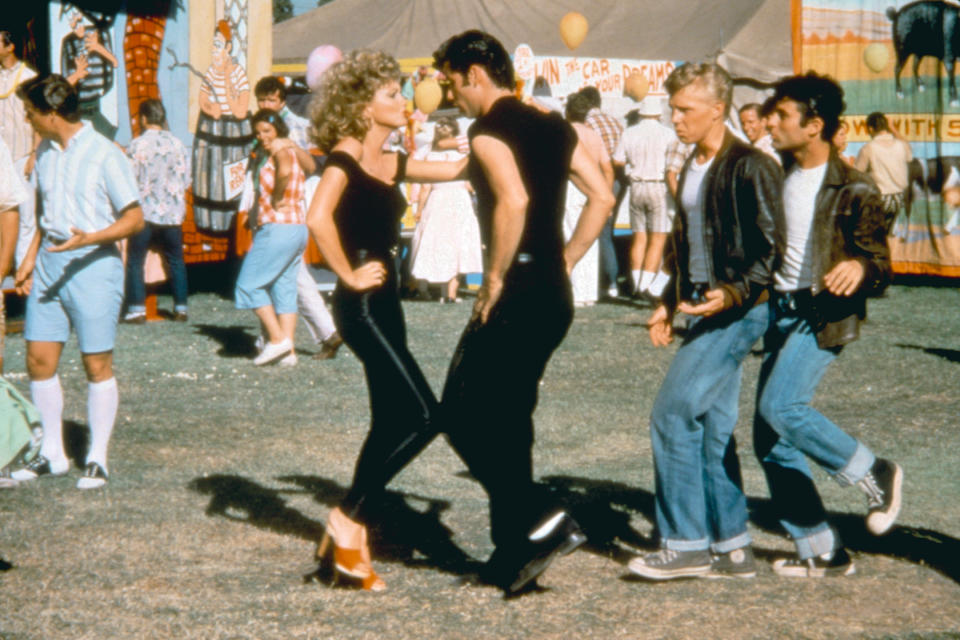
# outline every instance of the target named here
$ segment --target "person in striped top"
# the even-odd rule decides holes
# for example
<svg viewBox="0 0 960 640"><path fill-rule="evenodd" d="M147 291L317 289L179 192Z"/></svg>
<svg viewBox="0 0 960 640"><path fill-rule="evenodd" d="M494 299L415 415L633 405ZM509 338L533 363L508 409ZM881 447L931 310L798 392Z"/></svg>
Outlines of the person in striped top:
<svg viewBox="0 0 960 640"><path fill-rule="evenodd" d="M285 365L296 364L293 342L297 313L297 277L306 245L307 235L303 202L305 175L297 160L295 150L290 145L276 144L276 140L288 138L289 130L278 112L262 108L251 118L258 141L249 168L254 177L255 205L248 215L256 221L253 244L242 265L235 288L235 304L238 309L252 309L260 321L262 332L269 338L263 349L254 359L256 366L278 363Z"/></svg>
<svg viewBox="0 0 960 640"><path fill-rule="evenodd" d="M223 115L231 115L236 118L241 119L246 117L250 91L248 79L244 68L233 59L230 27L228 22L221 20L218 24L213 37L213 60L204 77L205 82L200 87L200 108L214 119L218 119Z"/></svg>
<svg viewBox="0 0 960 640"><path fill-rule="evenodd" d="M72 326L76 332L88 383L88 419L91 435L85 470L76 487L84 490L103 486L107 480L107 449L118 407L118 391L112 368L112 355L123 292L124 268L116 242L141 230L144 225L137 184L130 165L122 150L80 118L77 90L64 78L54 74L41 76L21 84L17 92L25 104L27 120L42 139L32 180L39 193L39 229L16 273L17 292L28 295L24 333L27 344L27 364L32 399L40 413L44 432L39 455L11 476L18 481L32 480L42 475L64 475L70 467L62 442L63 395L56 369Z"/></svg>

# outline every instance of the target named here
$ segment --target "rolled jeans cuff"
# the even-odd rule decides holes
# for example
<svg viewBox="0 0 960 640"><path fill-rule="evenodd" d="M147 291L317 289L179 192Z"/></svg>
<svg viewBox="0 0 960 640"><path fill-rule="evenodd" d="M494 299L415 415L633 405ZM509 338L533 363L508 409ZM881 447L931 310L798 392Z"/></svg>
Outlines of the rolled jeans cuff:
<svg viewBox="0 0 960 640"><path fill-rule="evenodd" d="M794 540L797 550L798 557L801 559L807 559L827 554L839 548L840 546L838 537L828 523L823 523L822 528L818 531L800 538Z"/></svg>
<svg viewBox="0 0 960 640"><path fill-rule="evenodd" d="M842 486L850 486L855 484L864 478L875 463L876 457L868 448L858 441L857 446L853 454L844 467L834 475L835 480Z"/></svg>
<svg viewBox="0 0 960 640"><path fill-rule="evenodd" d="M711 543L710 550L716 554L725 554L737 549L745 547L750 545L752 541L750 534L746 531L741 534L722 541Z"/></svg>
<svg viewBox="0 0 960 640"><path fill-rule="evenodd" d="M663 544L664 548L676 551L693 551L708 550L710 546L708 538L703 538L698 540L664 539Z"/></svg>

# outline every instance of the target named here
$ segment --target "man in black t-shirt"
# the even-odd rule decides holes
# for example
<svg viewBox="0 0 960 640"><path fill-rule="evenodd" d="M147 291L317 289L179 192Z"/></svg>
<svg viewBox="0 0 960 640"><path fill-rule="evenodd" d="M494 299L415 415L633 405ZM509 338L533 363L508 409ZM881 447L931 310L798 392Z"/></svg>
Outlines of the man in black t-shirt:
<svg viewBox="0 0 960 640"><path fill-rule="evenodd" d="M469 131L471 154L468 173L478 198L478 213L484 237L489 239L483 281L470 319L454 355L443 393L443 415L450 442L489 495L492 535L496 548L486 566L484 580L502 587L509 596L527 588L555 557L571 551L586 539L565 509L553 503L532 479L533 415L540 380L550 356L562 340L572 320L572 297L568 273L598 236L615 202L598 168L562 118L527 107L513 96L514 74L509 55L494 37L479 31L469 31L445 41L434 55L437 67L450 79L454 100L466 115L477 118ZM566 185L570 178L588 198L571 240L564 246L562 230Z"/></svg>

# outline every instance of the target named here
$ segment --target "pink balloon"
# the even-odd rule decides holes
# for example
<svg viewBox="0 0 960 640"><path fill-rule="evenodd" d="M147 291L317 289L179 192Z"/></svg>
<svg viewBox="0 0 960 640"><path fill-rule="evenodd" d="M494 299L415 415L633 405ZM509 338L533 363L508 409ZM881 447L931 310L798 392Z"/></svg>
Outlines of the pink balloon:
<svg viewBox="0 0 960 640"><path fill-rule="evenodd" d="M336 46L330 45L322 45L315 48L308 56L306 67L306 81L311 90L316 91L319 87L322 75L329 67L343 59L342 53Z"/></svg>

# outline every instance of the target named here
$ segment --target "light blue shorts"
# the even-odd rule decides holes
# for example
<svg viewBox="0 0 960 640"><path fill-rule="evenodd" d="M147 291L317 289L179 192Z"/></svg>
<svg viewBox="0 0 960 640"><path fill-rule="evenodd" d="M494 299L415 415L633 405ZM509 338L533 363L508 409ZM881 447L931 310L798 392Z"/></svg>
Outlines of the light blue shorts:
<svg viewBox="0 0 960 640"><path fill-rule="evenodd" d="M307 239L307 230L304 224L265 224L256 232L251 249L245 257L239 273L235 289L235 306L239 309L254 309L272 305L277 314L297 313L297 290L296 281Z"/></svg>
<svg viewBox="0 0 960 640"><path fill-rule="evenodd" d="M27 301L24 335L27 341L66 343L72 326L76 333L81 353L89 354L113 351L117 325L123 298L124 267L116 246L112 244L91 249L87 247L61 253L53 253L47 250L52 244L44 240L39 250L33 275L33 285Z"/></svg>

